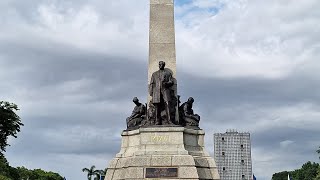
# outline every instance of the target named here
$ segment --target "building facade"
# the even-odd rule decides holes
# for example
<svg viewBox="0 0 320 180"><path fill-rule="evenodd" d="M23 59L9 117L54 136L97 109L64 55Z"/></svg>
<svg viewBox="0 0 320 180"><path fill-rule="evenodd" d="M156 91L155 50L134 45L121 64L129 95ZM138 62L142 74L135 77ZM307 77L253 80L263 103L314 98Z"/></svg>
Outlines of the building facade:
<svg viewBox="0 0 320 180"><path fill-rule="evenodd" d="M246 132L244 133L240 133L235 130L227 130L227 133L214 133L214 157L217 165L221 180L252 180L252 169L251 152L251 148L250 133Z"/></svg>

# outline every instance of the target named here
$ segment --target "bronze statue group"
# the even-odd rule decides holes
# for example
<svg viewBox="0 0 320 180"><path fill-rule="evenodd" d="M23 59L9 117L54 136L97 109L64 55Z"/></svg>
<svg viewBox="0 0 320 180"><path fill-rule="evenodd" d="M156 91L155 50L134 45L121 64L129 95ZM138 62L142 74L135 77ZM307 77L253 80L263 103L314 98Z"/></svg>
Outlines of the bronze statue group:
<svg viewBox="0 0 320 180"><path fill-rule="evenodd" d="M194 100L191 96L184 104L180 105L180 97L175 95L174 88L173 90L174 81L171 70L165 67L165 62L160 60L159 65L159 70L153 73L151 79L149 86L149 95L152 97L148 105L141 104L138 98L134 96L133 101L136 106L135 106L131 115L126 121L128 130L137 129L141 127L158 126L185 126L190 128L199 129L200 116L194 113L192 108ZM146 107L149 105L148 110Z"/></svg>

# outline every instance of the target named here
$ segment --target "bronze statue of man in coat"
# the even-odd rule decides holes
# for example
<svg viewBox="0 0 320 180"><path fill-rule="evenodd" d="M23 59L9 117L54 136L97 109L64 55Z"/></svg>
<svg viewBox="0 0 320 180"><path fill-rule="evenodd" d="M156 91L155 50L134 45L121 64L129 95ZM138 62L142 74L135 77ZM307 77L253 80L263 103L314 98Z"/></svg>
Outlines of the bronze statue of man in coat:
<svg viewBox="0 0 320 180"><path fill-rule="evenodd" d="M171 114L172 104L173 99L174 101L174 96L172 87L174 84L172 74L169 69L165 69L165 62L160 60L159 65L159 70L153 73L151 79L149 86L149 93L152 98L152 100L151 101L155 108L155 116L156 121L155 123L156 125L160 125L173 124L174 119Z"/></svg>

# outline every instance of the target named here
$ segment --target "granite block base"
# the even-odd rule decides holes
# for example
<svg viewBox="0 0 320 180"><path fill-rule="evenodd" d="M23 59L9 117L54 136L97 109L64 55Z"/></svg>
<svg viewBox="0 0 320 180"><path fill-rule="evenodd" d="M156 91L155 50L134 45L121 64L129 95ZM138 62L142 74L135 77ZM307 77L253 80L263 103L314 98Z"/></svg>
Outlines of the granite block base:
<svg viewBox="0 0 320 180"><path fill-rule="evenodd" d="M123 131L122 136L122 143L120 152L116 156L109 164L106 174L106 180L121 180L130 179L134 180L143 179L168 179L172 180L177 179L186 179L190 180L201 179L220 180L214 159L205 151L204 144L204 136L205 134L203 130L188 129L183 127L150 127L148 128L142 128L130 131Z"/></svg>

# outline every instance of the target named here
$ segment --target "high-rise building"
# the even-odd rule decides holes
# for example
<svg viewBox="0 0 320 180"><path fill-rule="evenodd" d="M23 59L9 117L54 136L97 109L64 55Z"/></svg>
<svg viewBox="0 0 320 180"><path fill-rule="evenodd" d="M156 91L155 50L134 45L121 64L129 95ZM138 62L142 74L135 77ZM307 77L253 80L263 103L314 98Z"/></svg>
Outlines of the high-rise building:
<svg viewBox="0 0 320 180"><path fill-rule="evenodd" d="M214 157L217 165L221 180L251 180L252 174L251 148L250 135L248 132L240 133L235 130L227 130L227 133L214 133Z"/></svg>

